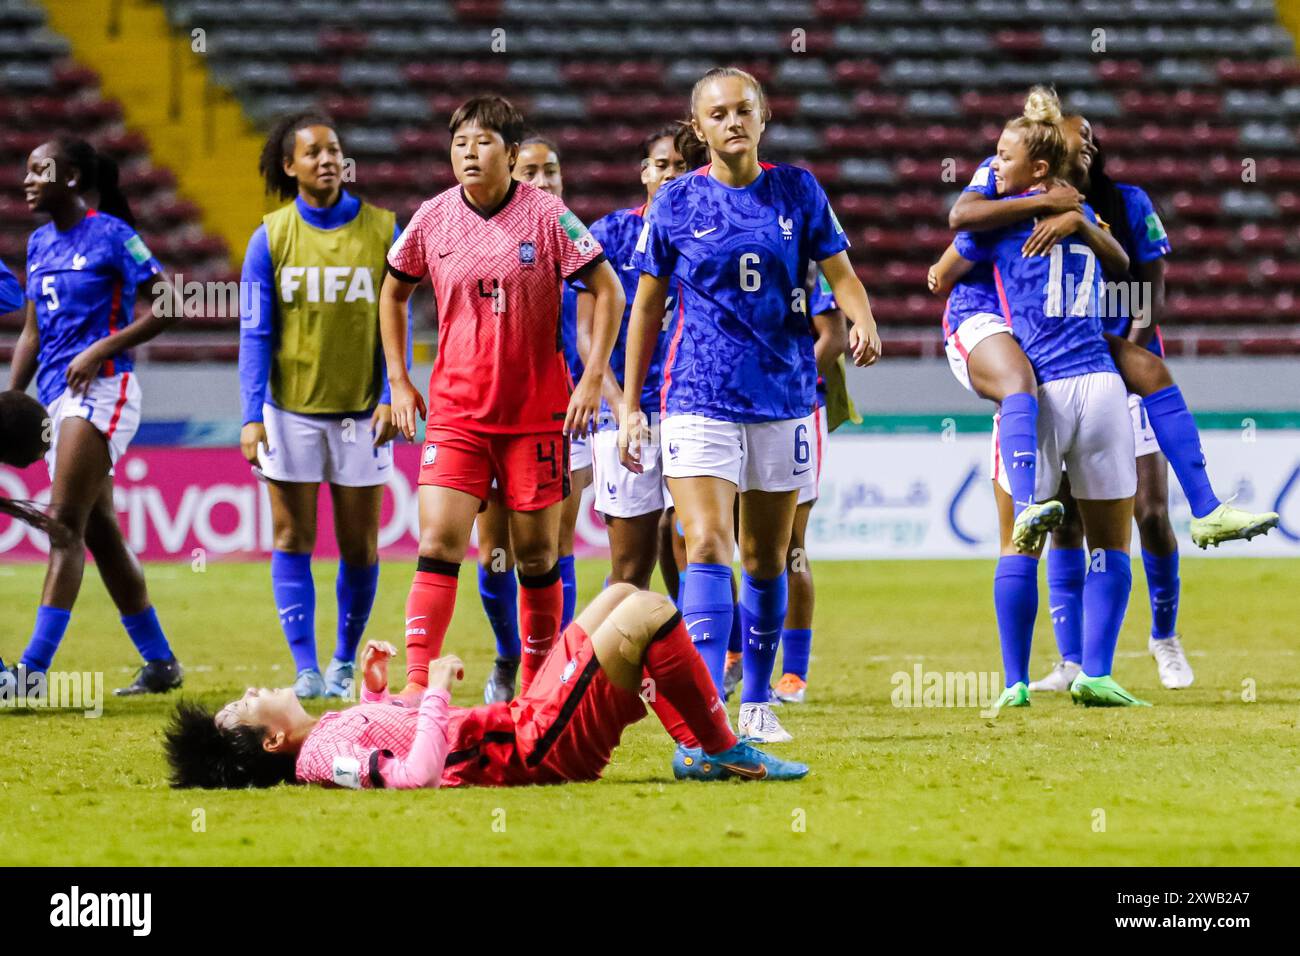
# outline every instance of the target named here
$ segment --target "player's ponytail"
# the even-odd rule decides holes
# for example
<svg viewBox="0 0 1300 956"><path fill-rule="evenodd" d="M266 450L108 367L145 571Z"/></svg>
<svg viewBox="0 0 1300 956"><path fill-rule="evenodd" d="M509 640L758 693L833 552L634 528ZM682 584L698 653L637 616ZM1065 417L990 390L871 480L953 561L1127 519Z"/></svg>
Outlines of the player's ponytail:
<svg viewBox="0 0 1300 956"><path fill-rule="evenodd" d="M1094 156L1088 175L1089 183L1085 199L1095 212L1109 227L1113 236L1130 255L1130 277L1136 278L1131 265L1137 261L1133 251L1135 238L1129 223L1124 197L1118 186L1105 171L1105 156L1094 132L1093 136ZM1076 113L1066 113L1067 117L1080 116Z"/></svg>
<svg viewBox="0 0 1300 956"><path fill-rule="evenodd" d="M36 503L29 501L20 501L0 495L0 513L22 522L37 530L45 533L53 546L58 547L71 543L74 538L70 529L41 510Z"/></svg>
<svg viewBox="0 0 1300 956"><path fill-rule="evenodd" d="M334 121L329 115L317 110L305 110L279 117L269 130L258 160L258 170L264 181L267 193L283 199L293 198L298 192L298 180L284 172L284 163L292 160L297 131L314 126L324 126L337 131Z"/></svg>
<svg viewBox="0 0 1300 956"><path fill-rule="evenodd" d="M1061 126L1062 112L1059 97L1051 87L1039 85L1032 88L1028 95L1021 115L1011 119L1004 128L1019 135L1025 145L1028 158L1032 161L1043 161L1047 163L1049 177L1060 176L1064 170L1068 151Z"/></svg>
<svg viewBox="0 0 1300 956"><path fill-rule="evenodd" d="M69 176L69 185L81 194L93 192L98 193L97 210L122 220L134 227L135 220L126 196L122 193L119 183L119 168L117 162L110 157L97 151L85 140L66 136L55 139L56 155L56 164L61 163L77 171L75 181Z"/></svg>

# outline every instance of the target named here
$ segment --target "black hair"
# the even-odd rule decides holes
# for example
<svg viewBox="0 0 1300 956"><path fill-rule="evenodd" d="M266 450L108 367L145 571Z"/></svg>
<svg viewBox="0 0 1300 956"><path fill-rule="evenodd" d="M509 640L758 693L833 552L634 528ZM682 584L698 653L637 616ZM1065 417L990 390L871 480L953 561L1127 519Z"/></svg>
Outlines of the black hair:
<svg viewBox="0 0 1300 956"><path fill-rule="evenodd" d="M667 138L676 142L676 138L682 125L682 122L672 122L662 126L643 139L640 148L641 160L648 160L655 144L661 140Z"/></svg>
<svg viewBox="0 0 1300 956"><path fill-rule="evenodd" d="M1094 132L1093 143L1095 151L1089 174L1089 185L1084 199L1110 228L1112 234L1119 244L1130 256L1130 278L1134 278L1133 267L1137 259L1133 254L1135 238L1129 224L1123 193L1105 171L1104 154Z"/></svg>
<svg viewBox="0 0 1300 956"><path fill-rule="evenodd" d="M507 146L521 144L524 137L524 122L522 116L509 100L495 94L485 94L472 97L455 110L448 123L448 131L453 137L459 127L470 122L476 122L484 128L498 132Z"/></svg>
<svg viewBox="0 0 1300 956"><path fill-rule="evenodd" d="M535 131L527 131L523 136L520 144L521 148L525 146L540 144L546 146L549 150L555 154L557 161L561 158L560 150L557 144L550 138Z"/></svg>
<svg viewBox="0 0 1300 956"><path fill-rule="evenodd" d="M39 460L49 448L45 433L50 416L42 404L24 392L14 389L0 392L0 464L23 468Z"/></svg>
<svg viewBox="0 0 1300 956"><path fill-rule="evenodd" d="M337 131L334 120L324 112L317 110L305 110L280 117L272 126L263 145L258 162L258 170L263 179L268 193L287 200L298 194L298 180L284 172L284 163L293 159L297 131L314 126L324 126Z"/></svg>
<svg viewBox="0 0 1300 956"><path fill-rule="evenodd" d="M56 166L60 164L77 169L79 173L77 185L73 187L79 194L94 191L98 193L97 211L111 215L134 227L135 219L126 196L122 193L119 183L119 168L117 162L110 157L98 151L85 140L69 136L59 136L54 141Z"/></svg>
<svg viewBox="0 0 1300 956"><path fill-rule="evenodd" d="M265 728L242 725L227 728L217 727L214 713L198 703L182 701L177 705L171 722L165 730L164 749L170 768L169 781L173 788L235 789L271 787L281 783L295 783L296 754L270 753L263 748Z"/></svg>
<svg viewBox="0 0 1300 956"><path fill-rule="evenodd" d="M674 145L678 152L684 159L688 169L696 169L706 164L709 160L709 153L707 144L698 137L690 121L679 121L674 138Z"/></svg>

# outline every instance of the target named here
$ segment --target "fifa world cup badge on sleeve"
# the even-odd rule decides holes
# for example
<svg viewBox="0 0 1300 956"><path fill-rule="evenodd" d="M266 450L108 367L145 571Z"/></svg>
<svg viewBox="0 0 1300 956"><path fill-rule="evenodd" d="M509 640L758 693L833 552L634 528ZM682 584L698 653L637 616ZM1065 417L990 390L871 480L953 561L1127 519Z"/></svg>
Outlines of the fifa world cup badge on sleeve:
<svg viewBox="0 0 1300 956"><path fill-rule="evenodd" d="M335 756L333 760L332 779L335 785L352 789L362 789L360 762L356 758L344 756Z"/></svg>
<svg viewBox="0 0 1300 956"><path fill-rule="evenodd" d="M152 254L138 234L134 234L125 242L125 248L132 258L138 264L142 264L152 258Z"/></svg>

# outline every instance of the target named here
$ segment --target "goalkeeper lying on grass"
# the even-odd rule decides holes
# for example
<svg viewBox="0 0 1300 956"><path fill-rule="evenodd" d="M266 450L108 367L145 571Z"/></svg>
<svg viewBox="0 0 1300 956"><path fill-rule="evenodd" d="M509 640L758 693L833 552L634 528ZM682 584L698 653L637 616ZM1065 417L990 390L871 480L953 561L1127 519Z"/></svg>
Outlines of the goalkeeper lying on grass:
<svg viewBox="0 0 1300 956"><path fill-rule="evenodd" d="M165 736L173 786L217 788L269 787L280 783L314 783L355 788L522 785L599 779L625 727L644 717L646 700L679 746L673 764L678 779L798 779L807 774L807 766L777 759L735 738L723 705L674 605L663 596L617 583L600 594L558 638L527 693L511 701L466 708L450 706L449 686L463 677L463 663L453 655L440 658L429 667L429 683L417 708L407 708L387 690L387 666L396 649L387 643L369 642L364 650L362 703L315 719L305 711L291 689L249 691L214 714L196 703L181 703Z"/></svg>

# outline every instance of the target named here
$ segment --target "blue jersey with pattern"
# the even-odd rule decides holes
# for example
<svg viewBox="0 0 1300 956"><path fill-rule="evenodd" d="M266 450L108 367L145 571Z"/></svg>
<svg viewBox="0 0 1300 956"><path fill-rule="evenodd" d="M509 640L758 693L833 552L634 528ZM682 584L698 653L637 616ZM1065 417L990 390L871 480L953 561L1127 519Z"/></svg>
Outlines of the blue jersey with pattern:
<svg viewBox="0 0 1300 956"><path fill-rule="evenodd" d="M943 320L944 335L946 340L967 318L979 313L1001 314L991 267L988 263L977 263L955 284L948 297ZM996 183L992 174L991 166L994 157L989 157L980 164L963 192L973 192L990 199L997 199Z"/></svg>
<svg viewBox="0 0 1300 956"><path fill-rule="evenodd" d="M590 231L605 251L605 255L620 279L626 298L626 306L609 362L611 370L621 387L625 380L627 334L632 307L641 273L634 261L636 244L645 223L645 205L640 207L618 210L606 215L591 226ZM673 314L674 297L670 289L664 320L646 374L641 395L641 408L652 412L658 410L662 379L663 360L668 340L667 329ZM616 430L617 424L603 398L598 428L602 430ZM585 289L579 279L575 284Z"/></svg>
<svg viewBox="0 0 1300 956"><path fill-rule="evenodd" d="M820 262L846 249L849 243L814 175L799 167L763 163L758 178L743 188L728 187L709 175L709 165L661 186L650 208L633 259L639 270L656 277L671 277L670 290L678 297L665 364L661 408L663 414L695 414L716 420L745 423L803 418L814 408L816 371L807 311L793 291L805 289L809 259Z"/></svg>
<svg viewBox="0 0 1300 956"><path fill-rule="evenodd" d="M1124 249L1133 263L1148 262L1169 254L1170 246L1165 228L1148 194L1138 186L1124 183L1116 183L1123 200L1131 240ZM1125 300L1119 297L1115 303L1118 307L1114 316L1108 307L1102 324L1104 331L1122 337L1128 337L1132 319L1124 308ZM1163 358L1163 346L1157 329L1146 345L1146 349Z"/></svg>
<svg viewBox="0 0 1300 956"><path fill-rule="evenodd" d="M68 232L59 232L51 222L36 229L28 240L26 296L34 303L39 333L37 385L40 400L47 405L56 400L66 387L66 370L72 359L86 348L131 323L137 287L162 268L133 228L118 218L92 210ZM100 376L110 376L134 368L130 352L121 352L101 366Z"/></svg>
<svg viewBox="0 0 1300 956"><path fill-rule="evenodd" d="M0 315L21 309L25 302L21 283L11 270L0 260Z"/></svg>
<svg viewBox="0 0 1300 956"><path fill-rule="evenodd" d="M571 282L565 280L562 285L560 325L562 350L574 384L582 377L585 366L581 359L577 342L577 290Z"/></svg>
<svg viewBox="0 0 1300 956"><path fill-rule="evenodd" d="M960 232L955 239L957 251L968 260L990 263L1003 313L1041 383L1096 372L1116 372L1108 347L1102 335L1098 306L1101 268L1092 250L1076 234L1056 243L1045 256L1024 257L1020 251L1036 222L1031 218L998 229L974 233ZM1084 216L1096 223L1094 210L1084 205Z"/></svg>

